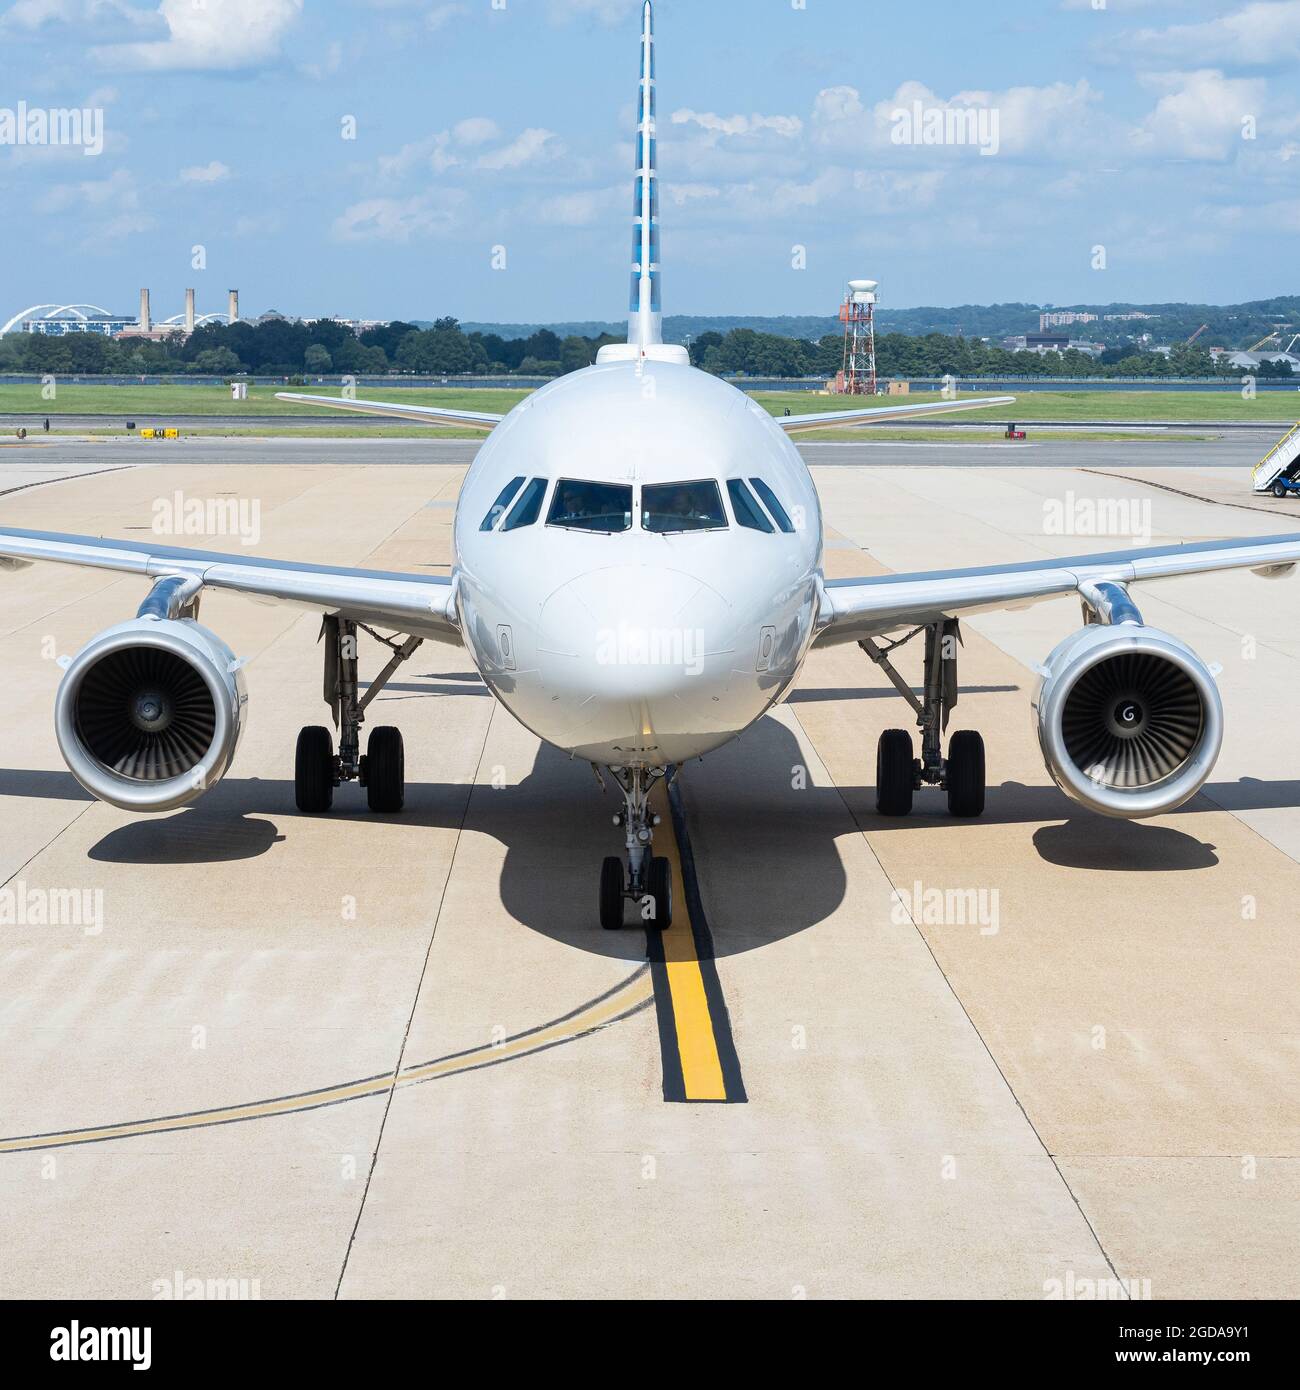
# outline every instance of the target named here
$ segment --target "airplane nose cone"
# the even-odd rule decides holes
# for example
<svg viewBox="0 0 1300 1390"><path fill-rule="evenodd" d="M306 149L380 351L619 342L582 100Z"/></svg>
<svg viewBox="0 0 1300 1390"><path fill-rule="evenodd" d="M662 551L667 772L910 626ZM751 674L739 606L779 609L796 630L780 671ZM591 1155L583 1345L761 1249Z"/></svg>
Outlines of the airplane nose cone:
<svg viewBox="0 0 1300 1390"><path fill-rule="evenodd" d="M679 755L667 747L676 731L699 725L708 705L718 706L728 686L733 650L729 606L721 594L697 578L670 568L625 565L589 572L559 587L543 605L540 624L539 666L556 712L569 709L570 738L596 760L643 757L652 762Z"/></svg>

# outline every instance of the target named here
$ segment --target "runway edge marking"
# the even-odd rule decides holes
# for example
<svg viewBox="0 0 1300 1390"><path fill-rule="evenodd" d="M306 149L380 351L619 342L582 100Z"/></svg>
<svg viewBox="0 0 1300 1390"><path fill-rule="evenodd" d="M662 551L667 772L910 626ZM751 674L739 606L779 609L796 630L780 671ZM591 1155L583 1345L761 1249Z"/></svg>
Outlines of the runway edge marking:
<svg viewBox="0 0 1300 1390"><path fill-rule="evenodd" d="M714 945L700 891L678 776L673 777L666 794L673 834L667 849L676 867L684 901L676 908L674 926L665 932L647 931L647 944L662 1057L663 1099L670 1103L746 1103L748 1099L716 962Z"/></svg>

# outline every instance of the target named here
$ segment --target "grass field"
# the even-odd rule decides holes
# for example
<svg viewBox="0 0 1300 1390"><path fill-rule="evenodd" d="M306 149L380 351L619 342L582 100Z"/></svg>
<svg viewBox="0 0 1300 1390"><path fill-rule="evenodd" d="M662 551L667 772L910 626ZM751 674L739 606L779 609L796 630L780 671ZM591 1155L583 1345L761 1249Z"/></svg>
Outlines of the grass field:
<svg viewBox="0 0 1300 1390"><path fill-rule="evenodd" d="M963 422L976 422L982 419L1055 422L1097 420L1124 422L1164 421L1194 423L1294 423L1300 419L1300 393L1266 393L1251 401L1243 400L1238 390L1226 387L1216 391L1033 391L1020 394L1013 405L964 412L958 417ZM802 392L756 393L756 397L771 413L778 414L787 408L793 413L851 408L843 398L812 396ZM939 395L916 393L904 399L880 399L873 404L886 405L940 400ZM964 393L1015 395L1015 391Z"/></svg>
<svg viewBox="0 0 1300 1390"><path fill-rule="evenodd" d="M1153 420L1211 424L1228 423L1293 424L1300 416L1300 392L1266 393L1249 402L1235 389L1226 386L1220 390L1175 392L1101 391L1028 392L1021 395L1014 405L964 413L963 422L1019 420L1064 422L1094 420L1138 423ZM276 387L250 387L248 402L232 402L227 388L189 385L149 386L61 385L53 401L42 400L39 385L0 385L0 414L95 415L136 419L142 425L179 415L262 416L302 416L306 407L275 400ZM390 388L389 397L415 404L437 404L452 408L504 412L529 393L523 390L425 388ZM755 398L774 414L842 409L845 400L801 392L755 393ZM345 432L351 431L345 416L321 410L321 417ZM337 395L337 388L293 388L308 394ZM365 387L363 397L386 398L383 386ZM940 399L936 394L909 396L912 403ZM354 428L369 437L375 427L363 425ZM881 400L876 404L904 403Z"/></svg>
<svg viewBox="0 0 1300 1390"><path fill-rule="evenodd" d="M278 389L337 397L339 388L251 386L247 402L233 402L228 388L180 384L165 386L58 385L55 400L42 400L40 385L0 384L0 414L73 415L99 414L137 418L137 424L170 415L269 415L302 416L304 407L274 399ZM505 412L530 392L528 390L449 389L397 389L396 400L483 411ZM321 410L321 419L343 420L347 417ZM381 399L392 399L378 387L372 390ZM365 399L372 394L369 388L358 393Z"/></svg>
<svg viewBox="0 0 1300 1390"><path fill-rule="evenodd" d="M297 421L281 423L272 422L242 426L181 426L181 438L207 438L390 439L486 439L482 431L430 427L403 421L363 427L341 424L305 424ZM956 440L1002 441L1002 424L954 433L950 430L875 426L868 429L811 431L798 435L795 443L846 442L867 441L877 443L950 443ZM1038 440L1147 443L1171 437L1162 431L1113 430L1056 428L1030 437ZM119 427L76 426L57 433L60 438L114 438L129 446L134 441ZM1179 433L1177 437L1184 442L1204 442L1224 437L1211 431L1206 433ZM18 444L16 439L0 434L0 448ZM39 431L28 437L38 443L44 437ZM1007 450L1015 450L1016 444L1008 441Z"/></svg>

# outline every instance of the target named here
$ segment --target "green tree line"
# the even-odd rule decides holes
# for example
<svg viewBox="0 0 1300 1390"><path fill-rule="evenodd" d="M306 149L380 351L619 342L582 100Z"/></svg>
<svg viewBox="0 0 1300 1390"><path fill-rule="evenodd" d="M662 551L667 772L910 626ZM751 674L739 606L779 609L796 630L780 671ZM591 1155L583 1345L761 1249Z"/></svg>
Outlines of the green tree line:
<svg viewBox="0 0 1300 1390"><path fill-rule="evenodd" d="M54 373L59 375L138 374L302 377L402 373L421 375L559 375L591 365L600 346L620 340L610 335L561 337L545 327L525 338L507 339L493 333L464 332L455 318L442 318L426 329L400 320L357 332L330 318L307 323L274 319L199 326L188 338L178 332L158 342L88 333L53 335L12 333L0 340L0 372ZM1043 354L1008 350L980 339L931 332L920 335L885 333L877 338L877 371L881 378L1015 376L1052 377L1207 377L1235 375L1236 369L1217 367L1206 348L1180 343L1167 355L1117 345L1095 357L1075 350ZM837 332L812 340L742 329L701 332L687 344L693 364L714 374L782 378L833 377L842 365L843 341ZM1289 375L1286 365L1262 364L1260 376Z"/></svg>

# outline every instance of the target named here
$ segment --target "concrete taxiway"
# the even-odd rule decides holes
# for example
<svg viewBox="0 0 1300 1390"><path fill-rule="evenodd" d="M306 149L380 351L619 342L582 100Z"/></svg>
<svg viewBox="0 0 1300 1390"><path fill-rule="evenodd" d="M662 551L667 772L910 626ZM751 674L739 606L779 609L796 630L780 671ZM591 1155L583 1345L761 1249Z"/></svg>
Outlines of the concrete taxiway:
<svg viewBox="0 0 1300 1390"><path fill-rule="evenodd" d="M139 819L87 799L60 762L51 719L60 658L136 608L139 580L40 566L0 576L0 641L9 705L0 794L0 1196L0 1296L152 1297L184 1280L278 1296L1046 1297L1067 1289L1167 1297L1300 1295L1300 1102L1295 903L1300 894L1300 749L1285 734L1300 673L1296 583L1236 574L1175 580L1137 595L1148 622L1174 630L1218 666L1228 721L1222 757L1206 791L1179 812L1134 826L1082 814L1044 773L1027 713L1035 663L1080 620L1070 601L965 622L957 726L983 730L991 789L983 820L953 823L928 791L905 822L874 814L874 740L908 711L856 647L815 653L790 700L729 748L685 769L659 835L694 889L663 941L597 926L595 872L617 839L591 770L541 745L494 703L459 650L426 644L372 710L406 734L409 797L402 816L371 816L352 787L322 819L296 813L290 780L297 727L323 721L316 619L214 593L202 615L248 662L251 722L230 777L189 810ZM1157 444L1055 443L1026 454L934 445L805 446L826 510L829 572L842 575L1066 554L1139 542L1300 530L1296 508L1248 492L1248 457L1225 466L1220 445L1177 443L1185 458L1150 467ZM0 451L2 524L139 538L171 495L258 501L256 553L416 570L447 566L451 510L472 442L194 440L178 445L56 444ZM241 537L165 537L166 541L240 550Z"/></svg>

